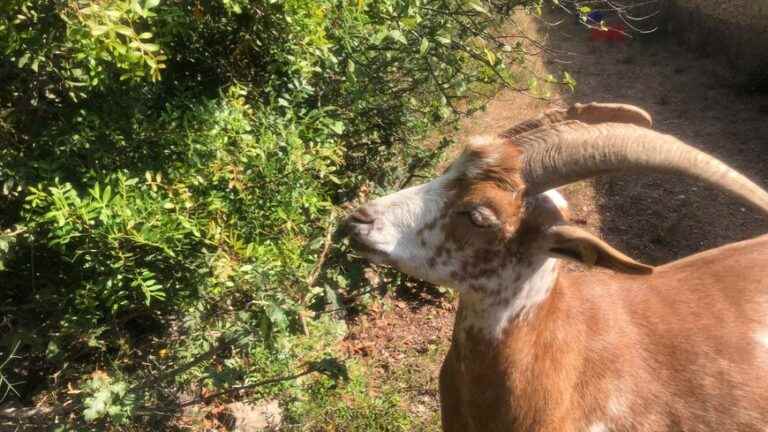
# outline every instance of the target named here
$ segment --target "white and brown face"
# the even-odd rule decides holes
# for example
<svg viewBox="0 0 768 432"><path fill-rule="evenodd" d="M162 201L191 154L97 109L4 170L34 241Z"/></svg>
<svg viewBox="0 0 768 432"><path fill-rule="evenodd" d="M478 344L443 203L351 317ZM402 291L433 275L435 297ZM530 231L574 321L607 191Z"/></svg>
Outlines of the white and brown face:
<svg viewBox="0 0 768 432"><path fill-rule="evenodd" d="M519 163L521 150L500 138L482 138L476 140L443 175L425 184L409 188L375 200L356 209L346 221L346 228L354 247L367 258L376 263L390 265L412 276L437 284L475 292L497 291L526 277L546 260L554 256L586 261L590 264L618 267L611 248L580 230L574 238L574 227L563 230L565 219L564 201L558 194L548 193L526 198ZM633 263L621 256L624 265Z"/></svg>
<svg viewBox="0 0 768 432"><path fill-rule="evenodd" d="M425 184L400 191L365 204L350 215L347 224L353 245L367 258L377 263L390 265L410 275L433 283L459 288L465 287L479 288L479 284L487 284L504 266L516 263L518 251L512 244L520 226L524 187L519 175L517 150L494 139L486 139L473 145L441 176Z"/></svg>

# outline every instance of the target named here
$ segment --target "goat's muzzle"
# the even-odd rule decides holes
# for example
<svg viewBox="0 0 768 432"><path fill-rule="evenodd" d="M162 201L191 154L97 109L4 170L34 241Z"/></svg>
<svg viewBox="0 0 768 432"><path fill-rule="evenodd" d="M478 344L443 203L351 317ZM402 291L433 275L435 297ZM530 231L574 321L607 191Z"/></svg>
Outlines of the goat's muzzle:
<svg viewBox="0 0 768 432"><path fill-rule="evenodd" d="M375 219L371 214L369 210L363 206L357 208L344 219L336 232L336 236L340 238L349 237L355 243L359 243L365 237L369 235L374 226Z"/></svg>

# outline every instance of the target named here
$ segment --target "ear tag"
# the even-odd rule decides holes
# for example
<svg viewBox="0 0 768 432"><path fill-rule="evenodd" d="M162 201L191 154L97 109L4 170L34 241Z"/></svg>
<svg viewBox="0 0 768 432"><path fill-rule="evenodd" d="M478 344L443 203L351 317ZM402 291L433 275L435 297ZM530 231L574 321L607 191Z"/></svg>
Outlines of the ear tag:
<svg viewBox="0 0 768 432"><path fill-rule="evenodd" d="M582 262L590 268L594 266L597 260L597 254L594 249L585 244L578 243L578 247L579 251L582 258Z"/></svg>

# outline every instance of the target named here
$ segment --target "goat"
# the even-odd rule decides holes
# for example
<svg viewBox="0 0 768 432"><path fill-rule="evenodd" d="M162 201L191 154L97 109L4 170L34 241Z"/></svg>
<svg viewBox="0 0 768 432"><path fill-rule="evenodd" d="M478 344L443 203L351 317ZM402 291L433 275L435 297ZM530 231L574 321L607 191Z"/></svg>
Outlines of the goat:
<svg viewBox="0 0 768 432"><path fill-rule="evenodd" d="M352 244L364 257L430 282L454 288L460 294L451 345L440 372L440 393L443 430L447 432L540 431L569 432L642 431L768 431L768 236L730 244L654 268L631 259L589 232L568 224L566 202L553 188L598 175L630 171L675 173L697 178L734 195L768 214L768 194L751 181L718 160L674 138L651 129L651 118L645 111L629 105L592 103L548 112L497 135L476 138L444 174L427 183L381 197L354 210L344 223ZM612 270L560 273L560 258Z"/></svg>

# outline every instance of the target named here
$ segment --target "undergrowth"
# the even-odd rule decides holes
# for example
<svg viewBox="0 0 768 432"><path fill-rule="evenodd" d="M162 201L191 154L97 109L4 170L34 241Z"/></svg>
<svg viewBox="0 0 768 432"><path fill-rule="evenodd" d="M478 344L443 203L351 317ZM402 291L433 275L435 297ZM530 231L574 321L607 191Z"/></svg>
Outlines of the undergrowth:
<svg viewBox="0 0 768 432"><path fill-rule="evenodd" d="M480 108L490 95L476 92L503 84L529 90L532 85L522 70L527 53L518 39L494 36L508 15L520 6L535 14L541 1L379 0L203 0L182 3L163 0L6 0L0 6L0 232L0 395L3 401L38 407L38 415L8 420L20 428L31 422L66 428L139 430L179 428L188 407L246 400L279 399L296 430L415 430L394 388L372 396L362 367L345 364L338 351L346 311L363 308L371 290L359 261L347 257L346 246L332 235L345 203L403 185L428 173L448 142L427 148L418 144L432 129ZM567 75L551 81L573 84Z"/></svg>

